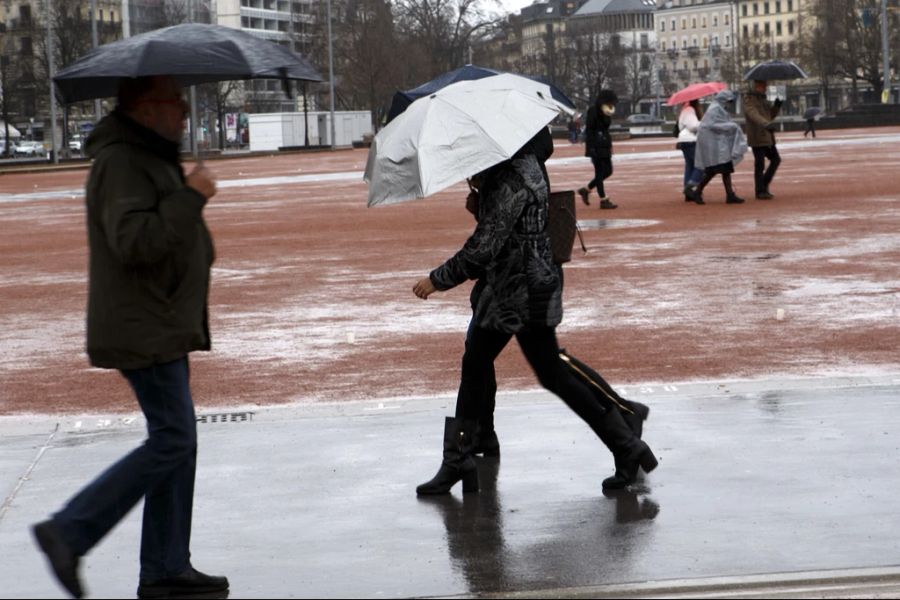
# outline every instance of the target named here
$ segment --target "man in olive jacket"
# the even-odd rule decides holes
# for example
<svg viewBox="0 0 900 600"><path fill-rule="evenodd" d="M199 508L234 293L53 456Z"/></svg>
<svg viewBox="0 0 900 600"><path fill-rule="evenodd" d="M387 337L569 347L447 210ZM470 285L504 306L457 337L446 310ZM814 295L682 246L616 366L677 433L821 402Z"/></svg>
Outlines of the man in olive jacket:
<svg viewBox="0 0 900 600"><path fill-rule="evenodd" d="M781 162L780 156L776 147L774 132L778 125L774 121L781 107L781 100L776 100L774 104L770 103L766 96L767 81L754 80L751 89L743 96L743 106L746 122L746 133L749 145L752 149L754 157L755 194L757 199L766 200L774 197L769 190L769 186ZM765 164L767 159L770 162L767 169Z"/></svg>
<svg viewBox="0 0 900 600"><path fill-rule="evenodd" d="M196 420L189 382L188 352L210 349L207 303L213 245L202 215L205 204L217 192L214 177L201 165L185 176L179 158L187 111L178 83L172 77L149 77L124 81L119 91L117 109L97 124L85 147L93 162L86 189L88 239L90 252L87 333L87 353L93 366L119 370L133 389L147 422L148 439L79 492L52 518L34 526L33 532L60 583L76 598L84 594L78 574L79 559L95 546L143 497L144 503L138 598L220 593L228 589L227 578L204 575L191 566L189 550L197 447Z"/></svg>

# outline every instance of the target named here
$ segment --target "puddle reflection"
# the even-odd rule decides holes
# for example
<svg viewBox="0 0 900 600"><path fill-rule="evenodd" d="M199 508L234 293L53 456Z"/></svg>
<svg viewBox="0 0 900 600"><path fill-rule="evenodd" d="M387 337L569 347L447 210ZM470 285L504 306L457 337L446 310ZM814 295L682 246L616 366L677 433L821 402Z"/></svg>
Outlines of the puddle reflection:
<svg viewBox="0 0 900 600"><path fill-rule="evenodd" d="M447 546L453 568L462 575L472 594L597 584L614 580L625 581L631 569L632 556L649 541L652 532L646 528L660 513L660 505L651 498L649 486L639 484L624 490L604 491L602 498L589 498L562 503L542 503L537 507L527 498L518 503L514 510L504 510L502 496L497 489L500 459L478 459L480 491L473 494L420 497L420 502L431 504L440 512L446 531Z"/></svg>

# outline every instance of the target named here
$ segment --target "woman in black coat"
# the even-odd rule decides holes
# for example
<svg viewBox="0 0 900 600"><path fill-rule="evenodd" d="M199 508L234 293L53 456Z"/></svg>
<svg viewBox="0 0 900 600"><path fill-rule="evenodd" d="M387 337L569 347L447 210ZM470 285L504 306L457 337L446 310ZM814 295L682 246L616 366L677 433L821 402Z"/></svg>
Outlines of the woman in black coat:
<svg viewBox="0 0 900 600"><path fill-rule="evenodd" d="M418 494L444 494L462 479L464 492L478 491L477 469L472 456L477 424L485 391L482 386L490 377L494 360L514 335L543 387L560 397L607 443L616 458L616 474L604 481L604 487L623 487L634 480L640 467L649 472L657 465L649 446L634 435L619 411L607 410L596 400L591 391L560 359L555 329L562 319L562 290L561 269L554 263L546 227L548 215L548 197L546 180L532 146L527 145L512 158L489 169L480 176L478 218L475 230L460 251L417 283L412 291L423 300L434 292L448 290L470 279L477 280L472 296L474 315L463 363L456 416L445 420L443 462L436 476L416 489Z"/></svg>
<svg viewBox="0 0 900 600"><path fill-rule="evenodd" d="M596 188L601 200L600 209L613 209L617 207L605 193L604 180L611 176L613 172L612 159L612 139L609 131L618 97L612 90L605 89L600 91L596 100L587 113L585 139L586 148L585 155L591 158L595 173L594 177L586 187L579 188L578 192L586 205L590 204L589 197L591 189Z"/></svg>

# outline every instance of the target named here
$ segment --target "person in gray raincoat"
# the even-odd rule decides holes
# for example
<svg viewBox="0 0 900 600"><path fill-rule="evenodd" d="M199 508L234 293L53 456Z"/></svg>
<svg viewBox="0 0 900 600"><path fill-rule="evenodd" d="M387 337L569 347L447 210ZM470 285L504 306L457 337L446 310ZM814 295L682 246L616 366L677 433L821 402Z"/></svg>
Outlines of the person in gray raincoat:
<svg viewBox="0 0 900 600"><path fill-rule="evenodd" d="M694 166L704 171L703 180L696 186L688 189L688 196L698 204L704 204L702 193L706 186L716 174L721 174L726 192L726 202L732 204L745 202L734 191L731 175L734 171L734 166L740 162L747 150L746 137L738 124L733 121L729 111L734 109L736 97L733 91L723 90L716 95L713 102L701 121L697 135L697 142Z"/></svg>
<svg viewBox="0 0 900 600"><path fill-rule="evenodd" d="M420 298L427 299L433 292L449 290L469 280L478 280L472 292L473 320L466 343L456 415L445 419L443 461L437 474L429 481L417 487L418 495L447 494L456 482L463 481L463 492L478 492L478 474L473 458L477 426L495 359L514 335L542 386L558 396L591 427L613 452L617 466L616 474L605 483L605 487L627 485L635 480L639 467L648 472L656 467L657 461L649 447L635 435L618 410L606 410L594 397L592 391L562 363L555 330L562 318L562 272L554 260L546 229L548 216L548 186L533 144L527 144L515 156L492 167L478 176L477 224L473 233L457 253L416 283L412 291Z"/></svg>

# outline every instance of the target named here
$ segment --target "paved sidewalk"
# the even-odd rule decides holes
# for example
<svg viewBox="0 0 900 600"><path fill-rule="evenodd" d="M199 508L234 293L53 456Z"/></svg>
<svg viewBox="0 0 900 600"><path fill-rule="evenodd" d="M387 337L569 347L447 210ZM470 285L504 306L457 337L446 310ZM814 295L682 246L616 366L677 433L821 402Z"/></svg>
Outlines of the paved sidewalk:
<svg viewBox="0 0 900 600"><path fill-rule="evenodd" d="M900 545L896 506L900 490L900 373L881 377L688 384L624 389L626 396L652 405L645 436L660 458L660 468L630 492L606 497L599 482L613 471L611 457L591 433L561 402L543 393L500 395L497 416L502 462L480 461L482 492L463 496L459 485L446 498L416 499L414 486L434 475L439 463L443 416L452 411L452 398L280 407L208 415L201 425L193 541L194 563L200 570L230 576L233 598L469 596L555 596L764 597L805 588L799 597L877 597L885 590L900 589ZM143 439L143 420L133 417L17 417L0 419L0 596L7 598L63 597L27 531L92 477ZM92 597L133 597L136 586L140 510L135 510L84 562L83 579Z"/></svg>

